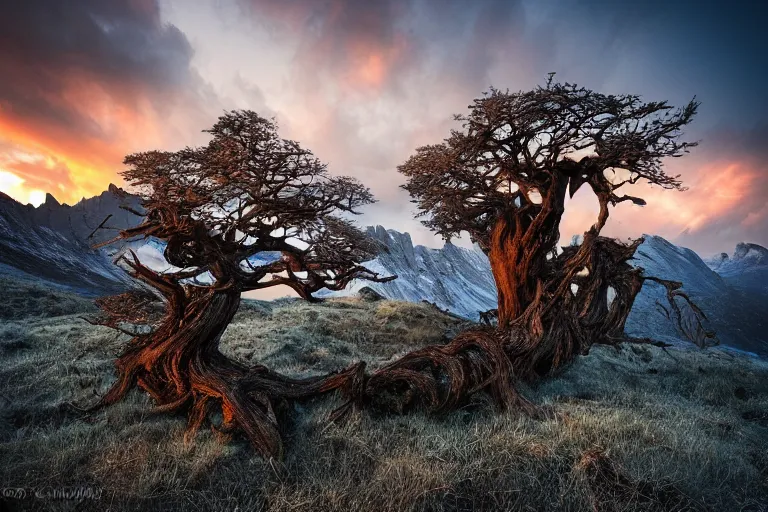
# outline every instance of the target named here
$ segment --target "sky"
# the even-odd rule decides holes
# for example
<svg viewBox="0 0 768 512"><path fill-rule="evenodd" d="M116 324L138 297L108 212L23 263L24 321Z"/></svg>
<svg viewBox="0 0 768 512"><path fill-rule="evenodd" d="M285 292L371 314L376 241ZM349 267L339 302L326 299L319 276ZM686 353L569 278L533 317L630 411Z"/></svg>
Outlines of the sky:
<svg viewBox="0 0 768 512"><path fill-rule="evenodd" d="M357 221L409 232L415 242L438 248L443 243L418 222L397 168L421 145L441 142L458 124L452 119L491 86L516 92L543 84L551 71L557 79L611 94L631 93L681 106L695 96L701 103L698 116L686 130L686 139L702 141L688 156L666 162L667 173L680 175L688 189L681 193L638 184L632 193L648 200L645 208L623 203L613 210L604 234L624 238L656 233L705 255L731 251L741 240L768 246L768 96L763 92L768 78L768 36L764 35L768 9L753 1L642 2L526 0L149 0L0 0L0 111L0 190L24 203L40 204L48 192L68 205L101 192L111 183L124 185L119 175L126 154L154 149L174 150L207 143L204 132L226 110L247 108L276 119L283 137L298 140L329 166L332 174L354 176L370 187L379 202L364 209ZM597 201L583 188L568 204L560 232L564 241L588 228L596 219Z"/></svg>

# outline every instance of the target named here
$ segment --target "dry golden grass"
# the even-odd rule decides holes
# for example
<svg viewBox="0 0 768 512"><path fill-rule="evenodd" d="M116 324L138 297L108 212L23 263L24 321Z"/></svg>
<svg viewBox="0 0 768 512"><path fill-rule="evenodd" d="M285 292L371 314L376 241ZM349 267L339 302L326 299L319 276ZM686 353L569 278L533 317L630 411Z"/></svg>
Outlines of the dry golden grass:
<svg viewBox="0 0 768 512"><path fill-rule="evenodd" d="M0 506L23 510L400 510L605 510L768 510L768 363L720 351L666 351L653 347L594 348L560 375L523 390L535 402L553 405L561 417L539 422L512 412L498 413L481 397L465 408L445 416L375 417L366 412L341 425L328 424L325 417L339 402L333 398L297 405L286 415L286 459L262 461L242 439L222 445L210 431L199 434L192 446L183 444L184 417L152 414L149 398L135 391L123 402L87 418L65 404L91 404L113 379L112 360L127 338L68 316L30 318L0 323L0 487L28 489L83 487L102 488L101 500L5 499ZM246 303L223 338L223 351L245 362L263 362L280 371L296 375L325 372L364 358L375 366L419 345L439 342L462 328L459 322L426 305L344 299L313 305L301 302Z"/></svg>

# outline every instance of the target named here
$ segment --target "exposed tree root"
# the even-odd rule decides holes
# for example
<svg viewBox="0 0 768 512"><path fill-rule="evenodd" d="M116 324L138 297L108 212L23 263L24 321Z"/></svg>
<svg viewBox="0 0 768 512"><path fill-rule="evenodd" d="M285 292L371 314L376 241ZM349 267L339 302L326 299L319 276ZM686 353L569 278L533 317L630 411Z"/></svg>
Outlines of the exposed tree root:
<svg viewBox="0 0 768 512"><path fill-rule="evenodd" d="M276 410L287 402L305 400L338 390L347 401L332 414L332 419L339 419L354 409L369 408L402 413L420 406L435 413L451 410L465 402L470 395L482 390L489 393L499 408L515 407L531 415L541 415L543 411L518 394L512 381L517 368L507 353L512 337L494 329L480 329L463 332L446 345L428 346L410 353L368 375L362 362L334 374L300 379L287 377L262 366L249 367L228 358L219 351L220 338L240 305L239 291L181 285L153 272L134 260L128 262L135 277L151 285L163 294L166 304L165 314L151 332L134 336L116 363L118 380L92 409L116 403L134 386L148 393L155 403L157 412L186 411L188 415L187 440L217 411L221 412L222 421L212 427L225 437L237 431L244 433L256 450L265 457L280 456L283 450ZM90 321L116 328L148 317L147 297L139 292L101 301L106 317Z"/></svg>
<svg viewBox="0 0 768 512"><path fill-rule="evenodd" d="M492 329L478 329L462 332L445 346L429 346L410 353L373 373L367 380L365 388L365 402L377 408L399 412L403 412L415 406L421 406L431 412L442 412L451 410L465 402L470 395L482 390L488 392L499 409L518 408L528 414L538 415L540 410L516 391L514 384L514 365L506 351L506 339L499 331Z"/></svg>
<svg viewBox="0 0 768 512"><path fill-rule="evenodd" d="M206 292L195 298L184 311L185 326L171 335L168 320L152 334L134 337L117 363L118 380L92 410L111 404L121 399L134 385L148 393L156 404L156 412L187 411L188 425L184 440L191 441L199 428L217 411L221 412L222 422L211 427L224 436L241 431L258 452L266 457L281 457L283 449L276 409L287 402L305 400L338 390L346 402L332 413L330 420L340 419L355 409L369 408L381 411L403 413L421 407L432 413L449 411L464 403L473 393L487 391L500 409L514 408L536 417L545 416L546 410L534 405L519 394L514 387L514 365L505 351L506 341L495 329L481 329L463 332L446 345L428 346L410 353L370 374L365 374L365 363L357 363L342 371L322 376L299 379L288 378L261 365L249 368L219 353L218 342L236 307L239 297L227 292Z"/></svg>

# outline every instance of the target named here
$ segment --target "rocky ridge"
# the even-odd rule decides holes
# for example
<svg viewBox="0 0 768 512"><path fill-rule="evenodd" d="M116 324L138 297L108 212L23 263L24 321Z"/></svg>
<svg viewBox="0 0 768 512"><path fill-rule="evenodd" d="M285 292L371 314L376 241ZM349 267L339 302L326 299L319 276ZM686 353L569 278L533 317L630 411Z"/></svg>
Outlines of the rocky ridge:
<svg viewBox="0 0 768 512"><path fill-rule="evenodd" d="M82 294L93 295L116 292L124 289L130 280L124 272L113 264L111 257L116 248L93 250L90 246L114 236L115 230L94 230L109 216L106 226L123 229L139 223L140 218L119 207L125 205L135 209L140 208L138 198L113 185L107 190L98 196L83 200L72 206L59 203L51 194L47 194L45 202L41 206L23 205L4 194L0 194L0 273L18 278L42 281L51 286L67 288Z"/></svg>
<svg viewBox="0 0 768 512"><path fill-rule="evenodd" d="M94 250L89 246L113 236L114 231L93 231L109 215L108 226L121 229L137 224L141 219L120 207L140 208L139 198L113 185L99 196L83 200L72 206L61 204L49 195L42 206L23 205L0 193L0 275L33 280L52 286L66 288L88 296L114 293L124 290L130 281L126 274L113 264L114 253L121 247ZM646 275L683 282L683 289L702 309L708 317L707 327L715 330L722 344L768 356L768 249L756 244L740 243L732 256L723 255L705 262L692 250L679 247L658 236L645 235L645 241L638 249L633 263L645 269ZM397 274L399 279L386 283L353 281L345 291L319 294L323 296L353 295L366 287L389 299L433 303L439 308L476 321L480 312L495 308L496 291L487 257L478 247L466 248L449 243L438 249L413 244L409 234L377 226L367 228L367 234L382 243L387 250L365 265L383 275ZM649 280L644 286L627 321L626 330L629 335L677 343L685 336L672 320L665 288ZM135 242L133 247L145 263L158 270L169 268L162 256L163 245L151 240ZM689 308L683 300L675 299L685 315Z"/></svg>

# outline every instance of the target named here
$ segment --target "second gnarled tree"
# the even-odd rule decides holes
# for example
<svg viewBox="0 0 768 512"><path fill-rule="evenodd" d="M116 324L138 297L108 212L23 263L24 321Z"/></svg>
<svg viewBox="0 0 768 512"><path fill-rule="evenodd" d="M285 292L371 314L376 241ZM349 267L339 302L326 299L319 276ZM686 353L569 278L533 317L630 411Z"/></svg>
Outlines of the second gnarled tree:
<svg viewBox="0 0 768 512"><path fill-rule="evenodd" d="M698 105L695 99L679 110L663 102L645 102L635 95L605 95L571 84L552 83L552 76L546 85L527 92L508 93L494 89L472 104L468 115L455 116L465 129L453 132L443 143L422 147L398 170L408 178L406 186L422 214L430 217L423 223L447 239L466 231L489 258L498 291L498 330L516 334L500 336L519 376L538 376L558 367L596 343L616 343L624 338L624 326L636 296L647 278L666 286L671 305L682 321L674 297L688 300L677 282L648 277L628 263L643 239L627 244L600 235L609 215L609 206L627 202L645 206L644 199L617 193L624 186L642 181L669 189L683 190L679 177L665 174L661 159L681 156L697 143L680 141L681 129L694 118ZM581 187L589 187L599 200L600 210L593 226L584 235L582 245L558 248L559 229L567 195L573 196ZM697 326L697 344L714 335L701 326L701 312L691 303Z"/></svg>

